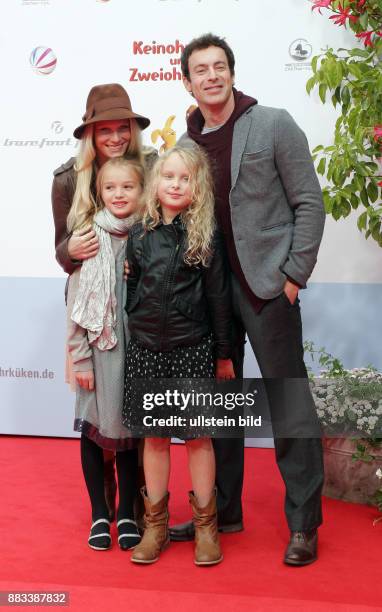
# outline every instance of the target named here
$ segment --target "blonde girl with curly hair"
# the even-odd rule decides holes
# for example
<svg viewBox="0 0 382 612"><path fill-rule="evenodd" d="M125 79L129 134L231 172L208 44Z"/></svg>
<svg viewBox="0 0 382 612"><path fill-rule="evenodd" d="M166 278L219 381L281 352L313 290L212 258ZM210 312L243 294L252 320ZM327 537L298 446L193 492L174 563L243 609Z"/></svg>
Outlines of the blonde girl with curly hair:
<svg viewBox="0 0 382 612"><path fill-rule="evenodd" d="M134 428L140 421L132 383L133 379L171 378L206 379L216 377L222 379L234 378L231 356L231 323L230 292L226 264L221 237L215 229L213 197L211 175L205 154L198 148L186 149L175 147L160 157L153 169L143 199L145 206L142 221L131 230L127 244L127 257L130 271L127 283L127 308L131 338L127 350L125 374L125 391L123 421L126 426ZM217 527L215 480L215 460L211 439L202 431L192 431L189 427L179 435L185 439L193 491L189 494L195 528L195 564L205 566L219 563L222 559ZM142 490L145 507L145 531L142 541L134 550L131 560L136 563L151 564L157 560L161 551L169 545L168 522L168 486L170 471L170 437L160 437L160 431L148 432L142 427L141 434L145 439L143 459L146 485ZM163 416L172 414L169 405L163 407Z"/></svg>

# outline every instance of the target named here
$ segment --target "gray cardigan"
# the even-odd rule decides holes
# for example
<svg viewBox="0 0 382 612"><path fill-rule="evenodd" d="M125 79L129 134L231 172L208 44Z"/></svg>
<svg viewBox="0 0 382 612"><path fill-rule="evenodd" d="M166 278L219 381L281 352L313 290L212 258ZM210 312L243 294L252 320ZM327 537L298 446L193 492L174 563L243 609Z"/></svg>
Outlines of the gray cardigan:
<svg viewBox="0 0 382 612"><path fill-rule="evenodd" d="M231 190L229 196L232 226L236 249L242 269L249 285L257 296L264 299L274 298L282 292L287 276L296 281L301 287L305 287L315 265L324 227L325 215L321 189L314 168L306 137L287 111L256 105L247 110L234 124L231 161ZM193 146L193 142L185 133L177 143L181 146Z"/></svg>

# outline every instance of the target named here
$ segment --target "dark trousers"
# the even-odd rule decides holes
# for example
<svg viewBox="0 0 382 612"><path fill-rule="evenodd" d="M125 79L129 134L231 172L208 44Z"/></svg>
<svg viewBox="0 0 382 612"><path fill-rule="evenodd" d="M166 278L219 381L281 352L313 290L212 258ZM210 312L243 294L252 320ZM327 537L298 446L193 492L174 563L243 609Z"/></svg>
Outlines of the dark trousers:
<svg viewBox="0 0 382 612"><path fill-rule="evenodd" d="M233 277L234 326L236 339L233 359L236 377L240 379L243 375L244 341L245 332L247 334L263 377L267 379L303 379L307 377L303 356L301 316L298 299L292 307L284 294L268 302L260 313L256 313L241 288L237 280ZM275 437L275 448L276 460L286 487L285 512L290 530L308 531L322 523L321 494L324 477L321 440L317 438L301 437L302 438ZM213 439L216 461L216 483L218 492L217 499L219 525L239 522L242 518L241 496L243 481L244 459L244 439ZM270 383L268 398L273 423L285 419L285 413L289 408L291 420L295 419L298 427L302 415L294 415L293 406L288 406L288 401L280 403L280 393L275 392ZM306 384L304 403L307 420L311 423L314 406L308 386Z"/></svg>
<svg viewBox="0 0 382 612"><path fill-rule="evenodd" d="M299 299L292 306L284 293L266 303L260 313L256 313L235 277L232 277L232 284L235 324L239 334L246 332L258 363L262 376L269 379L308 379L303 357L302 329ZM286 487L285 510L289 528L295 531L307 531L320 525L322 521L321 494L324 476L321 438L309 438L275 437L275 448L276 460ZM222 440L214 440L217 466L217 485L219 490L220 482L235 495L242 481L239 472L242 467L242 449L239 444L242 440ZM281 395L268 392L268 399L272 422L285 418L285 409L289 410L293 420L293 405L287 407L288 397L285 402L275 401L275 396L279 400ZM316 417L313 402L308 384L303 381L304 407L307 421L314 421ZM220 523L234 522L223 515L219 517ZM230 502L236 513L239 506L237 499ZM216 450L217 446L225 447L223 452ZM223 480L230 480L230 485L224 484ZM220 463L220 453L224 459Z"/></svg>
<svg viewBox="0 0 382 612"><path fill-rule="evenodd" d="M241 522L243 517L241 497L242 493L244 473L244 438L212 438L215 455L216 465L217 509L218 517L218 525L227 525ZM245 337L245 333L241 324L238 320L234 326L234 345L232 359L236 378L243 378L244 347Z"/></svg>

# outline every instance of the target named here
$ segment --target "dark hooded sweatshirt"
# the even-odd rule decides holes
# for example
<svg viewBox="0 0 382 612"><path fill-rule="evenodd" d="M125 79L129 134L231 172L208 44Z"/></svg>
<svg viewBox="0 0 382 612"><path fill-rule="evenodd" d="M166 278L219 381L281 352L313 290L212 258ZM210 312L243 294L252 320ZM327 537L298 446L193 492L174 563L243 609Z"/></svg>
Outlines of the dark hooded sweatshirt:
<svg viewBox="0 0 382 612"><path fill-rule="evenodd" d="M227 122L217 130L203 134L204 118L198 107L190 116L187 123L189 137L204 149L210 161L214 181L215 209L218 224L224 235L231 268L256 312L260 311L266 301L256 296L248 285L240 264L235 245L232 227L229 200L229 195L231 188L231 160L233 131L236 120L250 107L257 104L257 100L242 93L233 88L235 107Z"/></svg>

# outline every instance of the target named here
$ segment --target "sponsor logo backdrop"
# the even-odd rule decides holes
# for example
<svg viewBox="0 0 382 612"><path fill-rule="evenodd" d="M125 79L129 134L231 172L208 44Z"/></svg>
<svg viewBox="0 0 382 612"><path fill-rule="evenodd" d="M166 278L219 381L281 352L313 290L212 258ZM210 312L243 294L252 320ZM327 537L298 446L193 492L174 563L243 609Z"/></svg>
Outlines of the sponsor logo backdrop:
<svg viewBox="0 0 382 612"><path fill-rule="evenodd" d="M307 96L304 85L309 75L311 57L327 46L344 47L353 44L353 35L333 26L328 20L312 13L308 2L296 0L142 0L138 3L121 0L5 0L0 6L0 17L4 26L0 45L3 58L0 135L0 156L2 184L0 239L1 336L0 361L0 432L45 435L72 435L72 395L64 384L64 294L65 276L54 259L54 233L50 202L52 170L76 153L76 142L71 133L80 122L89 88L97 83L120 82L128 90L135 110L151 118L152 124L144 133L144 143L160 149L168 138L171 143L185 130L185 115L193 100L182 86L179 62L182 45L195 36L210 30L226 37L234 49L237 61L236 87L260 99L259 103L288 109L306 132L312 148L319 143L329 143L336 115L328 106L322 106L316 95ZM380 327L375 324L381 311L382 251L373 243L368 243L357 231L354 217L338 223L328 219L318 263L311 280L310 288L302 294L305 337L341 357L349 367L373 364L382 368ZM246 376L255 376L259 372L249 349L246 361Z"/></svg>

